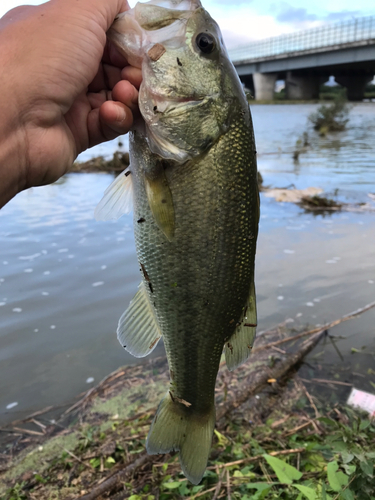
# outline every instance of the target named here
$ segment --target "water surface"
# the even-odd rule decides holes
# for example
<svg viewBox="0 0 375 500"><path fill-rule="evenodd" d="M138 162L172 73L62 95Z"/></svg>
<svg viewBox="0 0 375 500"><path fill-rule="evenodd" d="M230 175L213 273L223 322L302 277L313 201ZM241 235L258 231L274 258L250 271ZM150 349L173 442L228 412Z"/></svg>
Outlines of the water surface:
<svg viewBox="0 0 375 500"><path fill-rule="evenodd" d="M139 362L120 347L115 334L118 319L135 293L140 280L132 230L132 216L124 216L117 222L95 222L92 212L112 178L110 174L69 174L53 185L29 190L20 194L0 211L0 421L4 423L47 406L67 403L121 365ZM375 214L344 212L322 215L311 214L292 204L282 204L262 196L261 219L256 271L260 331L287 320L289 326L323 323L337 318L375 300ZM293 184L298 188L317 186L347 202L371 202L370 194L375 192L375 104L360 104L353 107L347 131L321 138L309 128L310 148L301 155L298 163L293 162L292 155L296 142L306 128L308 115L316 105L252 105L260 169L266 185L284 187ZM326 371L347 369L347 378L368 391L375 380L367 371L375 366L375 309L355 320L338 326L332 333L345 337L338 344L342 359L334 348L329 346L316 358ZM98 155L110 156L117 147L116 140L83 153L82 160ZM154 352L157 356L164 351L159 345ZM351 347L359 349L360 353L351 354Z"/></svg>

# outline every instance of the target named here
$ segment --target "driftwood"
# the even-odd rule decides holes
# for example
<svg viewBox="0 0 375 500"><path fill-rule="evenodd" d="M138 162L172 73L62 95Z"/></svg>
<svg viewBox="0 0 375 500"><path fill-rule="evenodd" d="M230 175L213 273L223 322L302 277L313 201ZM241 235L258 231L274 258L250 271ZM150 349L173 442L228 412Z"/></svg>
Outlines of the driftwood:
<svg viewBox="0 0 375 500"><path fill-rule="evenodd" d="M118 472L105 481L95 487L91 492L80 497L79 496L80 500L93 500L97 498L104 493L108 492L128 479L135 471L139 469L143 466L153 461L154 457L149 455L145 452L136 460L132 463L127 466L122 470Z"/></svg>

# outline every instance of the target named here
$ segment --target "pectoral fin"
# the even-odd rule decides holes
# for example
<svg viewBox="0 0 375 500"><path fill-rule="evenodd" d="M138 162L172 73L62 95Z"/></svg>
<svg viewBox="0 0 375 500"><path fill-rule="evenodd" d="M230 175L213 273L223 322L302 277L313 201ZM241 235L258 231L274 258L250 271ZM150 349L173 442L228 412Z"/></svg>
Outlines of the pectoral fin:
<svg viewBox="0 0 375 500"><path fill-rule="evenodd" d="M148 201L155 221L160 230L163 232L169 241L173 239L175 227L175 216L172 195L164 170L161 167L156 176L145 176L145 184Z"/></svg>
<svg viewBox="0 0 375 500"><path fill-rule="evenodd" d="M139 286L138 291L130 303L128 308L120 318L117 331L117 336L120 343L129 353L138 358L146 356L153 351L162 335L153 310L149 301L143 282Z"/></svg>
<svg viewBox="0 0 375 500"><path fill-rule="evenodd" d="M256 306L255 286L253 281L251 286L249 298L241 316L240 323L231 337L225 344L224 348L226 363L229 370L231 371L243 363L249 357L256 334L257 317Z"/></svg>
<svg viewBox="0 0 375 500"><path fill-rule="evenodd" d="M95 219L100 221L111 220L118 220L123 214L130 213L132 209L133 190L130 170L127 168L113 181L104 193L103 197L97 206L94 213Z"/></svg>

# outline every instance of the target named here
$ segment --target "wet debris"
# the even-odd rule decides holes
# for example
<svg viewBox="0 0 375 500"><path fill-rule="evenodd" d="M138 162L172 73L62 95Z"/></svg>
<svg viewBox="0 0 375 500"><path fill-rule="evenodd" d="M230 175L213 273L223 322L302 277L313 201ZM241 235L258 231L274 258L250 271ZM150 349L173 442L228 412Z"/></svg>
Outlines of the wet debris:
<svg viewBox="0 0 375 500"><path fill-rule="evenodd" d="M323 192L323 188L314 187L310 187L305 189L299 189L277 188L270 188L264 190L265 196L268 197L275 198L276 201L281 202L296 203L300 203L303 198L307 198L317 196Z"/></svg>
<svg viewBox="0 0 375 500"><path fill-rule="evenodd" d="M343 203L340 203L332 199L317 195L311 196L303 196L299 204L304 208L308 210L341 210L343 206Z"/></svg>
<svg viewBox="0 0 375 500"><path fill-rule="evenodd" d="M289 203L293 203L297 204L307 211L320 212L320 213L327 212L341 211L342 210L355 212L374 211L374 207L369 203L360 203L352 204L340 202L332 198L325 196L321 196L323 189L316 187L310 187L305 189L285 188L263 188L262 190L266 197L273 198L278 202Z"/></svg>

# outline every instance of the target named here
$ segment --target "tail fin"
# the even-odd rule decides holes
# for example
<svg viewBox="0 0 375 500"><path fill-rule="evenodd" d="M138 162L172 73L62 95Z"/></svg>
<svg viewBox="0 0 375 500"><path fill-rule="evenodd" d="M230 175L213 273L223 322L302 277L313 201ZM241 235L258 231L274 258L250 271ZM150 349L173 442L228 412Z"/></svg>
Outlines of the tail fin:
<svg viewBox="0 0 375 500"><path fill-rule="evenodd" d="M200 414L194 413L194 408L186 406L186 402L178 402L177 398L172 399L169 392L163 399L160 404L148 435L146 446L149 454L167 453L171 451L179 451L181 467L186 477L194 484L199 484L205 471L211 447L212 441L213 431L215 423L215 410L214 403L207 414Z"/></svg>

